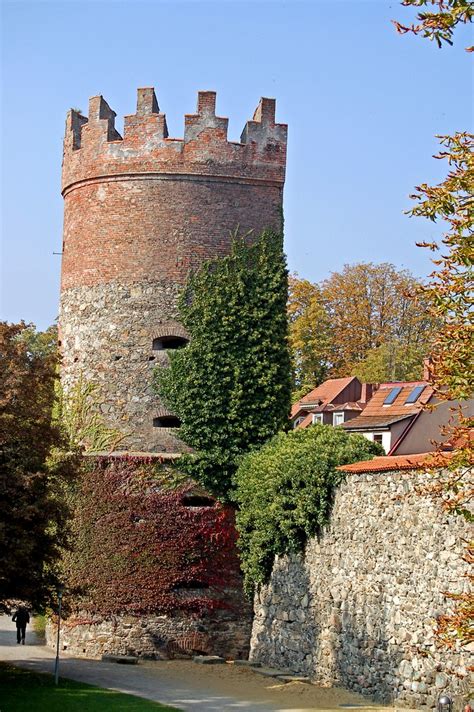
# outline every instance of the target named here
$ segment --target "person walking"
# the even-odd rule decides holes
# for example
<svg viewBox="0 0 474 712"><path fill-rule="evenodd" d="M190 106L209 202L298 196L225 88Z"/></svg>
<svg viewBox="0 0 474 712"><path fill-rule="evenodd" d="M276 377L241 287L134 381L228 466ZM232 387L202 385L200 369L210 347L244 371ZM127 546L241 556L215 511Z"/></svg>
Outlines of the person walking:
<svg viewBox="0 0 474 712"><path fill-rule="evenodd" d="M16 622L17 636L17 642L18 644L22 643L24 646L25 642L26 626L30 621L30 616L28 610L24 606L20 606L14 614L12 618L12 622Z"/></svg>

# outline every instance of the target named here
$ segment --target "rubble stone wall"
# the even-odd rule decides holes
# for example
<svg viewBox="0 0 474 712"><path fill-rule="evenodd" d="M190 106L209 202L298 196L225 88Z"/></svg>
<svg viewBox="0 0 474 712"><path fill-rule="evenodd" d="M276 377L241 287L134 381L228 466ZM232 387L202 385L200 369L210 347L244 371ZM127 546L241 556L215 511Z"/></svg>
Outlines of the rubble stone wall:
<svg viewBox="0 0 474 712"><path fill-rule="evenodd" d="M153 368L169 364L167 350L153 350L153 340L163 335L185 336L184 328L176 321L178 286L157 280L128 284L114 282L92 286L78 286L63 293L61 302L62 384L68 391L81 375L85 382L96 384L100 390L101 411L106 424L124 434L125 439L118 445L121 450L173 452L186 450L186 446L177 439L172 428L158 428L153 426L153 420L166 412L152 386Z"/></svg>
<svg viewBox="0 0 474 712"><path fill-rule="evenodd" d="M270 582L257 594L250 657L264 664L306 674L319 684L345 686L378 699L409 707L434 706L441 691L458 697L458 706L469 687L468 667L474 664L474 645L449 651L435 645L435 623L437 616L450 610L453 604L444 592L461 593L468 590L467 563L462 560L464 541L469 538L468 525L460 515L445 516L438 505L415 491L427 476L414 472L386 472L373 474L350 474L336 493L330 525L307 545L305 554L276 558Z"/></svg>
<svg viewBox="0 0 474 712"><path fill-rule="evenodd" d="M251 621L250 607L248 611L240 610L237 615L231 612L221 611L202 619L177 613L173 615L150 615L141 617L129 615L103 617L86 613L78 613L62 622L60 634L60 649L69 654L79 657L99 659L104 655L129 655L154 659L165 659L190 655L198 653L220 655L228 659L246 659L248 655ZM46 643L53 649L56 645L57 627L51 620L46 627Z"/></svg>

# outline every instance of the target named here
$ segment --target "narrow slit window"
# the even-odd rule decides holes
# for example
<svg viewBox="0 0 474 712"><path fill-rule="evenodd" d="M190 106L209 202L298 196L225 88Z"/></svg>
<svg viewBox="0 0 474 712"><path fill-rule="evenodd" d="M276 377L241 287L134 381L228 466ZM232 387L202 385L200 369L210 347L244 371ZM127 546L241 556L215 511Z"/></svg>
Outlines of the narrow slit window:
<svg viewBox="0 0 474 712"><path fill-rule="evenodd" d="M402 387L394 387L396 388L392 388L390 392L386 397L383 403L383 405L392 405L400 393L402 389Z"/></svg>
<svg viewBox="0 0 474 712"><path fill-rule="evenodd" d="M209 588L209 583L203 581L195 580L191 580L187 581L177 582L173 587L173 590L177 591L182 590L200 590Z"/></svg>
<svg viewBox="0 0 474 712"><path fill-rule="evenodd" d="M216 501L211 498L201 495L194 495L190 494L184 496L181 501L182 505L186 507L214 507Z"/></svg>
<svg viewBox="0 0 474 712"><path fill-rule="evenodd" d="M405 402L405 404L412 404L416 402L423 391L424 391L425 387L424 385L419 385L421 386L416 386L410 393L407 398Z"/></svg>

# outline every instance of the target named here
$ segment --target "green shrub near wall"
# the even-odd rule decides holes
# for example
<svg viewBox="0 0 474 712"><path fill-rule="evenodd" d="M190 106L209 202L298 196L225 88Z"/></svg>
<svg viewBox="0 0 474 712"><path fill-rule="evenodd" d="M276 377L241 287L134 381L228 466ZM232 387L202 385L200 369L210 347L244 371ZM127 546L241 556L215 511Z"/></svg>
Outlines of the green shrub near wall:
<svg viewBox="0 0 474 712"><path fill-rule="evenodd" d="M267 580L271 572L275 555L303 550L306 541L313 536L328 522L334 489L344 478L344 473L336 468L340 465L370 459L375 455L383 454L381 446L358 435L349 435L339 428L317 424L305 429L300 429L287 434L279 434L257 452L252 452L244 457L235 475L236 491L235 498L240 508L237 513L238 545L240 549L246 589L249 593L257 586Z"/></svg>

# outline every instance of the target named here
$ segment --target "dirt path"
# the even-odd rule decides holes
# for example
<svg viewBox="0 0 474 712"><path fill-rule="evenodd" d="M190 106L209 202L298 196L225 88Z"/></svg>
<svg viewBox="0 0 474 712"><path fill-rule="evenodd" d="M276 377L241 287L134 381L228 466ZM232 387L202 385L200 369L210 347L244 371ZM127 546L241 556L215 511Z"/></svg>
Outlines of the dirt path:
<svg viewBox="0 0 474 712"><path fill-rule="evenodd" d="M369 704L367 699L345 690L334 688L321 688L303 683L283 683L231 664L207 666L199 665L189 661L174 661L144 662L132 667L91 660L77 659L62 654L60 665L60 675L76 680L166 703L188 712L303 712L342 711L349 705L365 710L383 710L387 712L387 708ZM0 659L22 667L43 672L54 672L54 652L42 645L32 631L31 625L27 630L27 642L26 646L16 645L16 627L7 616L0 616Z"/></svg>

